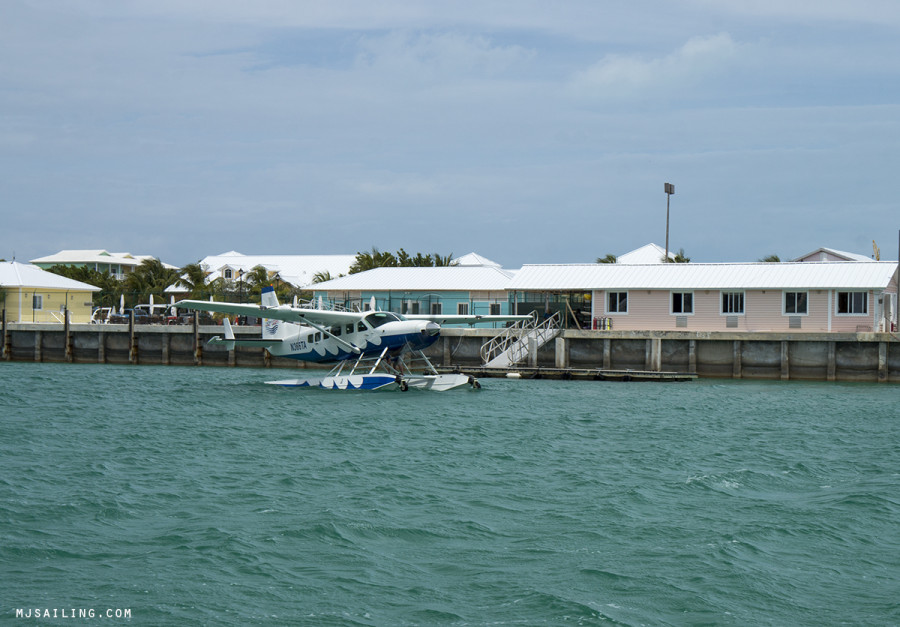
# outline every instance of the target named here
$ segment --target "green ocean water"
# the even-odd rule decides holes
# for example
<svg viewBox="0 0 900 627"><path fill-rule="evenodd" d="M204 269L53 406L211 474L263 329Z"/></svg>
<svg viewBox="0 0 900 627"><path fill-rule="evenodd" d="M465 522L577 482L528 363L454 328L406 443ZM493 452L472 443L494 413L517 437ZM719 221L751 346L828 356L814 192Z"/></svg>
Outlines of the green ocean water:
<svg viewBox="0 0 900 627"><path fill-rule="evenodd" d="M192 625L900 625L900 388L894 385L720 381L629 383L485 380L481 391L348 393L276 388L262 382L285 377L278 370L0 363L0 623Z"/></svg>

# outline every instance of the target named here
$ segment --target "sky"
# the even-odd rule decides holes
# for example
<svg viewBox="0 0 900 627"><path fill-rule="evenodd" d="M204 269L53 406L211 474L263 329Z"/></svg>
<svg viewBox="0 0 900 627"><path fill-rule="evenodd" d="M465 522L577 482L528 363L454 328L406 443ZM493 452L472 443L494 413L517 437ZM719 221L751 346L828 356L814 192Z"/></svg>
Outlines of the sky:
<svg viewBox="0 0 900 627"><path fill-rule="evenodd" d="M898 258L900 142L900 3L895 0L457 0L453 1L285 0L4 0L0 7L0 258L27 261L71 248L150 254L178 267L231 249L247 254L351 254L372 249L462 255L474 251L511 269L529 263L586 263L653 243L665 246L667 199L669 204L669 246L698 262L754 261L774 253L786 261L824 246L871 256L875 240L885 260ZM665 182L675 185L675 194L666 198Z"/></svg>

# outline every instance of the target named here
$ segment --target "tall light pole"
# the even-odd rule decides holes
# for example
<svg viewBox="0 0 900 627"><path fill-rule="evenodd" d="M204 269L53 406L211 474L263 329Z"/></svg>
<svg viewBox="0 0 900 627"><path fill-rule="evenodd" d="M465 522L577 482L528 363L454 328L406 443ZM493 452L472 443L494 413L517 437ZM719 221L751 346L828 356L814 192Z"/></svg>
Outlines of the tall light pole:
<svg viewBox="0 0 900 627"><path fill-rule="evenodd" d="M664 183L664 190L667 196L667 208L666 231L665 255L664 262L669 263L669 214L670 198L674 193L674 185L670 183Z"/></svg>

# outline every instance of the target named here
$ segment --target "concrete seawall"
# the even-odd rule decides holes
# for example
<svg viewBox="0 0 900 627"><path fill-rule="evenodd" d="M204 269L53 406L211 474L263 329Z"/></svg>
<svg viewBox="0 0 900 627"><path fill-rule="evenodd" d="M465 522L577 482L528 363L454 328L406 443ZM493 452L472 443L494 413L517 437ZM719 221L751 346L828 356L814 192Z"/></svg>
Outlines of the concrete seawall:
<svg viewBox="0 0 900 627"><path fill-rule="evenodd" d="M748 379L900 382L900 341L890 334L868 333L714 333L569 330L528 356L527 367L693 372L705 378L744 378ZM239 348L231 352L220 346L206 346L209 339L222 333L222 326L81 325L11 323L3 325L0 359L11 361L300 368L321 367L288 359L271 357L263 349ZM436 366L481 367L480 346L498 331L490 329L445 329L439 341L426 352ZM258 338L259 327L233 327L237 338Z"/></svg>

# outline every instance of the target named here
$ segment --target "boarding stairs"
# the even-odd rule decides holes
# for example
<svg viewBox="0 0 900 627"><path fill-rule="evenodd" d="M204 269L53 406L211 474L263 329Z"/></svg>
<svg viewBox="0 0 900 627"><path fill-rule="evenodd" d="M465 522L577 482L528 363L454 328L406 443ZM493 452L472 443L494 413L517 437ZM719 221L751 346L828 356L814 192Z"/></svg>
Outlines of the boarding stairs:
<svg viewBox="0 0 900 627"><path fill-rule="evenodd" d="M529 356L529 348L533 345L535 351L554 338L560 333L560 316L558 312L539 323L535 318L518 322L482 346L481 355L485 368L505 368L518 364Z"/></svg>

